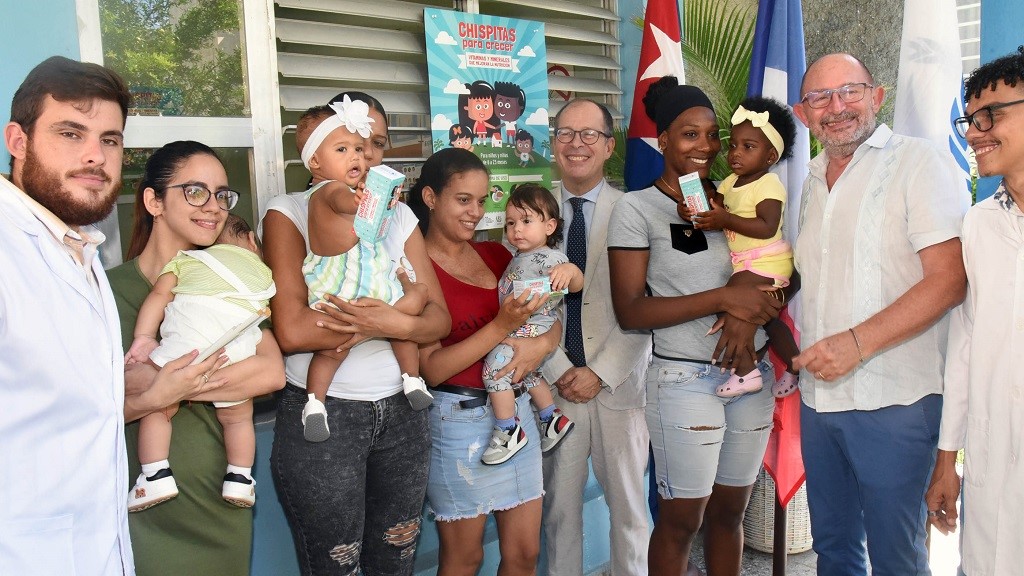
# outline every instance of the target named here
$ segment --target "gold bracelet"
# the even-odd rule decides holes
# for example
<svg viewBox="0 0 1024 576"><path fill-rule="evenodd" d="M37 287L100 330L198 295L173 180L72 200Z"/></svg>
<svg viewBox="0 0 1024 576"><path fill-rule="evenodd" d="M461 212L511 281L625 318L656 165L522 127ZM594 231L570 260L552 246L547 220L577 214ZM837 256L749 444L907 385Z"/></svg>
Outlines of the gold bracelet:
<svg viewBox="0 0 1024 576"><path fill-rule="evenodd" d="M860 341L853 328L851 327L849 331L853 337L858 353L860 363L864 363L864 358L862 349Z"/></svg>

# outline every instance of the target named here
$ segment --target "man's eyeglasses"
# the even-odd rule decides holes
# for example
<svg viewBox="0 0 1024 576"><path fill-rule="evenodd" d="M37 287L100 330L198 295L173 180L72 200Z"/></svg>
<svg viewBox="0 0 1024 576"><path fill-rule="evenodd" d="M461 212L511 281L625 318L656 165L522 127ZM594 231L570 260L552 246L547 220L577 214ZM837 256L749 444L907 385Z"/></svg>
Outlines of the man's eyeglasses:
<svg viewBox="0 0 1024 576"><path fill-rule="evenodd" d="M965 138L971 124L980 132L986 132L992 129L994 122L993 112L1006 107L1017 104L1024 103L1024 99L1015 101L990 105L979 109L972 114L962 117L956 118L953 122L955 128L959 135Z"/></svg>
<svg viewBox="0 0 1024 576"><path fill-rule="evenodd" d="M581 141L585 144L591 145L596 144L601 137L609 138L613 135L592 129L576 130L565 128L560 128L555 131L555 136L558 141L565 144L572 143L578 133Z"/></svg>
<svg viewBox="0 0 1024 576"><path fill-rule="evenodd" d="M850 83L835 89L831 89L807 92L804 96L801 101L805 103L812 108L819 109L827 107L831 101L833 94L838 94L841 100L845 103L854 103L862 100L868 91L875 88L874 85L866 83Z"/></svg>
<svg viewBox="0 0 1024 576"><path fill-rule="evenodd" d="M222 210L229 211L236 205L240 195L235 191L228 189L223 189L212 192L204 185L196 183L186 183L167 186L166 189L175 188L181 188L185 199L188 204L195 207L202 207L206 205L212 195L215 199L217 204Z"/></svg>

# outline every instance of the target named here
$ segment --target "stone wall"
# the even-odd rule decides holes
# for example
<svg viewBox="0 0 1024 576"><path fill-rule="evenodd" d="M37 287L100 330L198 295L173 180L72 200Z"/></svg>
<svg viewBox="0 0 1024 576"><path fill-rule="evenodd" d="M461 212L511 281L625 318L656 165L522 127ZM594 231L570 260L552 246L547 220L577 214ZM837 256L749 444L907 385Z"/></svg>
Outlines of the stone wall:
<svg viewBox="0 0 1024 576"><path fill-rule="evenodd" d="M835 52L848 52L860 58L874 75L877 83L886 87L887 95L880 118L882 122L891 123L896 84L902 26L903 0L803 0L805 43L808 65L824 54Z"/></svg>

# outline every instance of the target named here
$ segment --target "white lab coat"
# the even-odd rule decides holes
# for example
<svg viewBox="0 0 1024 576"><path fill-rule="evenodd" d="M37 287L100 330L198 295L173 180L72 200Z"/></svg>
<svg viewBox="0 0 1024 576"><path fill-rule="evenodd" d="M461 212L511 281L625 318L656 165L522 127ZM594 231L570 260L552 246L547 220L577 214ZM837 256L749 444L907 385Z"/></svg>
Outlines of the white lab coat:
<svg viewBox="0 0 1024 576"><path fill-rule="evenodd" d="M962 557L964 572L972 576L998 576L1021 573L1020 553L1024 550L1024 533L1019 524L1024 511L1024 366L1020 363L1024 356L1024 215L1017 208L1007 211L990 197L969 210L963 225L964 256L969 284L965 303L952 313L945 379L944 402L939 449L953 451L965 447L963 537Z"/></svg>
<svg viewBox="0 0 1024 576"><path fill-rule="evenodd" d="M10 182L0 177L0 575L134 575L134 569L127 522L127 466L123 416L124 393L123 356L118 318L112 294L98 258L91 263L100 290L91 287L81 268L21 200Z"/></svg>

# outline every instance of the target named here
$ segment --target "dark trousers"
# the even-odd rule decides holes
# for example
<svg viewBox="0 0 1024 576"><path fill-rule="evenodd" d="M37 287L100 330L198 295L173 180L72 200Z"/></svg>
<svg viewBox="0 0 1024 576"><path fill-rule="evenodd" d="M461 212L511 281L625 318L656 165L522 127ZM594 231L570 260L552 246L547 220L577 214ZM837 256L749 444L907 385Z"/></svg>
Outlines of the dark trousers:
<svg viewBox="0 0 1024 576"><path fill-rule="evenodd" d="M801 404L801 446L806 470L808 503L811 516L813 547L818 556L817 573L830 576L866 576L869 558L873 576L926 576L930 574L926 546L926 507L923 499L934 466L942 403L941 396L933 393L908 406L890 406L876 410L821 413Z"/></svg>
<svg viewBox="0 0 1024 576"><path fill-rule="evenodd" d="M307 398L304 390L289 384L282 392L276 421L271 463L275 485L295 541L302 575L348 575L361 570L365 576L412 575L415 548L424 499L429 463L430 438L427 411L413 411L402 392L378 401L353 401L328 397L325 403L331 435L326 442L314 443L304 440L301 414Z"/></svg>

